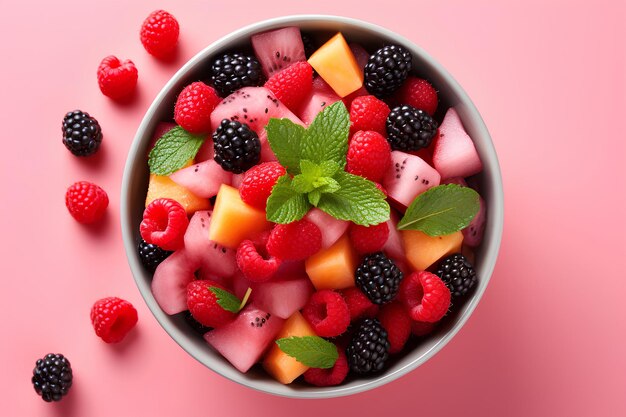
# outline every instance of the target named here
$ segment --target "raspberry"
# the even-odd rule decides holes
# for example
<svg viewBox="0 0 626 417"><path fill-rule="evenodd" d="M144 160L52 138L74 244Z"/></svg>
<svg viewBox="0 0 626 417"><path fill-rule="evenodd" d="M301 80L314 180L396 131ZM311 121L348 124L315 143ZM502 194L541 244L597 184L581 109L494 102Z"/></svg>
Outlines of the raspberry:
<svg viewBox="0 0 626 417"><path fill-rule="evenodd" d="M451 295L449 290L443 281L437 275L424 271L415 272L406 277L400 285L399 299L403 302L413 320L432 323L439 321L447 312L450 305Z"/></svg>
<svg viewBox="0 0 626 417"><path fill-rule="evenodd" d="M81 157L87 157L97 152L101 144L103 137L102 131L98 121L87 113L80 110L74 110L66 114L62 122L63 142L65 146L73 155Z"/></svg>
<svg viewBox="0 0 626 417"><path fill-rule="evenodd" d="M356 251L362 254L366 254L381 251L388 239L389 235L389 228L387 222L376 225L367 227L359 225L353 224L350 227L350 238Z"/></svg>
<svg viewBox="0 0 626 417"><path fill-rule="evenodd" d="M391 149L389 144L385 138L379 133L371 131L359 131L353 135L350 141L347 156L346 170L350 173L364 177L373 182L380 182L391 164Z"/></svg>
<svg viewBox="0 0 626 417"><path fill-rule="evenodd" d="M209 280L197 280L190 282L187 286L187 305L190 312L194 319L204 326L215 328L219 327L231 321L237 315L224 309L218 304L216 295L208 288L213 287L224 289L221 285Z"/></svg>
<svg viewBox="0 0 626 417"><path fill-rule="evenodd" d="M279 224L275 226L270 235L267 245L268 253L272 256L285 260L303 260L317 253L321 248L322 239L321 232L318 226L306 220L301 220L288 224Z"/></svg>
<svg viewBox="0 0 626 417"><path fill-rule="evenodd" d="M415 77L409 77L399 91L398 91L396 99L401 104L407 104L424 111L433 116L437 108L438 102L437 92L428 81Z"/></svg>
<svg viewBox="0 0 626 417"><path fill-rule="evenodd" d="M86 224L92 223L97 221L103 217L109 202L107 194L102 188L95 184L85 181L79 181L70 186L66 191L65 200L66 206L74 219L81 223Z"/></svg>
<svg viewBox="0 0 626 417"><path fill-rule="evenodd" d="M351 104L350 109L351 132L354 133L361 130L366 131L374 131L386 136L386 120L389 113L390 109L386 103L371 95L355 97Z"/></svg>
<svg viewBox="0 0 626 417"><path fill-rule="evenodd" d="M170 57L174 50L178 41L179 33L179 25L176 19L169 13L163 10L156 10L149 15L144 21L141 27L140 36L141 42L148 53L158 58L166 58Z"/></svg>
<svg viewBox="0 0 626 417"><path fill-rule="evenodd" d="M248 170L244 175L243 180L239 188L239 192L242 200L248 204L262 210L266 209L267 200L272 191L273 186L275 185L279 177L283 176L286 172L284 168L277 162L266 162L255 166Z"/></svg>
<svg viewBox="0 0 626 417"><path fill-rule="evenodd" d="M375 317L379 310L379 306L372 303L370 299L359 289L355 287L351 287L342 291L342 295L348 307L352 323L353 322L361 318L371 318Z"/></svg>
<svg viewBox="0 0 626 417"><path fill-rule="evenodd" d="M389 353L391 354L401 352L411 333L411 329L412 321L405 309L404 305L397 301L394 302L384 305L381 309L378 315L379 320L387 332L390 345Z"/></svg>
<svg viewBox="0 0 626 417"><path fill-rule="evenodd" d="M117 343L123 340L127 333L136 325L138 318L136 309L129 302L117 297L106 297L95 302L91 310L90 316L96 335L100 337L105 343Z"/></svg>
<svg viewBox="0 0 626 417"><path fill-rule="evenodd" d="M327 369L313 368L309 368L303 375L306 382L312 385L321 387L338 385L343 382L349 372L349 368L346 355L342 350L338 349L338 356L337 360L332 368Z"/></svg>
<svg viewBox="0 0 626 417"><path fill-rule="evenodd" d="M73 381L73 372L69 360L61 354L54 354L50 353L43 358L37 360L31 380L35 390L42 398L45 402L59 401L68 393Z"/></svg>
<svg viewBox="0 0 626 417"><path fill-rule="evenodd" d="M207 133L211 130L210 116L215 107L220 103L221 99L213 88L201 82L195 82L186 86L179 95L175 104L174 119L179 125L189 132L194 134Z"/></svg>
<svg viewBox="0 0 626 417"><path fill-rule="evenodd" d="M101 91L104 95L113 99L121 99L130 96L134 91L137 83L138 75L137 69L131 60L120 61L117 57L112 55L104 58L99 65L97 72L98 83Z"/></svg>
<svg viewBox="0 0 626 417"><path fill-rule="evenodd" d="M424 336L430 333L435 329L436 323L432 323L417 321L412 321L411 327L411 331L414 336L418 336L419 337Z"/></svg>
<svg viewBox="0 0 626 417"><path fill-rule="evenodd" d="M243 240L240 244L237 250L236 255L237 265L246 278L252 282L264 282L271 278L277 271L281 261L273 257L269 257L266 259L257 249L254 243L250 240Z"/></svg>
<svg viewBox="0 0 626 417"><path fill-rule="evenodd" d="M332 290L320 290L312 295L307 303L302 309L302 313L305 318L311 325L318 336L325 337L335 337L345 332L350 324L350 313L347 305L343 297L338 293Z"/></svg>
<svg viewBox="0 0 626 417"><path fill-rule="evenodd" d="M153 200L146 208L143 214L143 219L140 225L140 233L142 238L148 243L154 244L165 250L172 251L182 248L184 244L184 234L189 223L185 209L177 201L166 198Z"/></svg>
<svg viewBox="0 0 626 417"><path fill-rule="evenodd" d="M312 88L312 66L306 62L297 62L284 69L270 77L268 81L265 83L265 87L272 91L278 100L280 100L286 106L291 109L297 109L310 92Z"/></svg>

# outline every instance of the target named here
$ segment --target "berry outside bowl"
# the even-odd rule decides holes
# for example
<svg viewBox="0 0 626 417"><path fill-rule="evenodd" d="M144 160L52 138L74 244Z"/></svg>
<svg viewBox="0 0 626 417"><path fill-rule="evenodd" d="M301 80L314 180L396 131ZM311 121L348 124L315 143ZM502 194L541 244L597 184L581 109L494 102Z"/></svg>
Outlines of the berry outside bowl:
<svg viewBox="0 0 626 417"><path fill-rule="evenodd" d="M123 179L121 201L121 218L123 238L130 267L137 285L150 310L167 333L188 353L208 368L229 379L251 388L276 395L298 398L327 398L354 394L381 386L402 376L415 369L432 357L448 343L467 321L484 293L496 263L503 227L503 192L498 159L487 129L478 111L464 90L446 70L423 50L410 41L387 29L365 22L343 17L316 15L302 15L277 18L253 24L233 32L210 45L187 62L164 87L152 103L139 127L129 152ZM393 358L384 372L367 378L354 378L337 387L319 388L298 383L283 385L275 381L261 369L254 368L246 374L240 373L216 352L211 349L202 338L188 326L181 314L169 316L161 310L151 292L150 286L152 277L142 266L136 250L149 175L146 154L154 130L159 121L172 119L175 99L185 85L199 79L205 79L209 63L218 53L249 44L250 35L268 30L293 25L311 33L322 41L340 30L350 42L359 42L372 51L385 44L398 43L410 50L413 56L415 74L431 81L440 93L440 108L455 107L474 142L484 166L483 172L476 176L476 184L487 205L488 218L483 243L477 251L475 265L480 281L475 292L428 337L415 344L398 357ZM442 115L436 114L440 121Z"/></svg>

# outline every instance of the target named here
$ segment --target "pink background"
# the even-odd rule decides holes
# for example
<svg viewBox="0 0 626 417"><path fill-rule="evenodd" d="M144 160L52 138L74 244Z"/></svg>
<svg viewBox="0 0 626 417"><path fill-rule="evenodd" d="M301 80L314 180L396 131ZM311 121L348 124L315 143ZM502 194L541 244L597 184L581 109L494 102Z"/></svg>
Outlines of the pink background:
<svg viewBox="0 0 626 417"><path fill-rule="evenodd" d="M122 1L87 4L84 0L32 3L3 1L0 50L2 83L0 181L3 194L0 219L2 274L0 413L5 416L195 416L242 415L307 417L352 412L356 415L422 414L497 415L625 415L626 360L624 311L626 236L626 130L624 126L626 82L625 8L611 2L567 1L471 2L335 1L332 5L289 0L255 3L243 1ZM243 25L271 17L298 13L338 14L364 19L387 27L417 42L448 68L475 101L491 131L500 158L506 192L506 222L500 258L486 295L465 327L443 351L415 372L378 390L347 398L302 402L257 393L223 379L192 359L169 338L146 308L128 270L119 227L119 194L125 156L144 112L162 86L181 64L214 40ZM109 294L129 299L138 309L140 322L133 334L119 346L107 346L94 336L88 317L92 301ZM148 13L159 6L172 12L182 25L180 52L177 62L165 65L148 56L138 41L139 24ZM50 351L65 353L75 369L75 387L61 404L47 404L36 397L29 380L34 360ZM62 147L60 125L65 112L78 107L97 116L105 132L104 145L96 159L78 161ZM94 73L101 58L109 54L133 59L139 70L139 97L128 105L117 105L100 94ZM80 226L66 213L63 198L67 185L82 179L97 182L108 191L111 203L105 223L93 229Z"/></svg>

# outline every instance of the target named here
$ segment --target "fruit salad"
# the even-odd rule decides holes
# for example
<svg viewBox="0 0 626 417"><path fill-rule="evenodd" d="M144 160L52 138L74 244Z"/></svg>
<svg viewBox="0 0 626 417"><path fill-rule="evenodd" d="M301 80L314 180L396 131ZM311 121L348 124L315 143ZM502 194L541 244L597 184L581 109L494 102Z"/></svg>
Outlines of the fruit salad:
<svg viewBox="0 0 626 417"><path fill-rule="evenodd" d="M443 108L435 85L422 78L409 50L400 44L359 45L339 33L326 40L310 35L293 26L252 35L249 49L231 50L213 57L207 73L180 91L170 119L157 125L147 158L150 174L137 252L147 271L153 273L152 292L161 309L169 315L182 315L198 336L242 373L259 366L280 383L289 384L297 380L316 386L330 386L384 371L394 356L403 354L450 317L449 312L459 308L477 286L478 278L473 265L475 248L480 246L486 219L485 204L471 184L483 168L478 153L455 108Z"/></svg>

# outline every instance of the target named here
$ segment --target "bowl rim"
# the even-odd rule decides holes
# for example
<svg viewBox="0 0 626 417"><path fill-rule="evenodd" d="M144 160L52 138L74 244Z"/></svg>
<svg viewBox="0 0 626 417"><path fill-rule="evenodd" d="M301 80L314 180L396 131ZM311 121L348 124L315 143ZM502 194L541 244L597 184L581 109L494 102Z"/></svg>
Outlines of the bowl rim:
<svg viewBox="0 0 626 417"><path fill-rule="evenodd" d="M439 62L412 41L388 29L375 24L357 19L334 15L310 14L301 14L272 18L247 25L229 33L204 48L190 59L174 74L160 91L147 110L138 128L128 153L122 180L120 213L122 234L126 254L133 278L146 304L161 326L178 345L195 359L211 370L232 381L261 392L292 398L330 398L351 395L379 387L405 375L430 359L446 345L463 327L479 303L492 276L501 242L504 216L504 202L501 172L492 139L477 108L462 87ZM353 386L314 388L305 391L289 390L283 386L250 379L244 373L226 374L203 359L181 339L186 335L168 322L168 316L160 308L152 296L150 285L141 279L142 267L135 255L136 250L130 212L130 184L135 164L139 157L145 159L145 155L140 152L145 131L171 89L194 67L216 51L243 37L279 26L299 25L305 22L310 23L318 22L355 26L381 36L394 39L416 52L440 74L470 112L484 139L482 157L487 155L492 173L490 180L494 188L490 197L489 218L493 231L489 239L491 250L485 251L481 279L486 282L476 292L452 326L429 350L405 365L390 372L361 381Z"/></svg>

